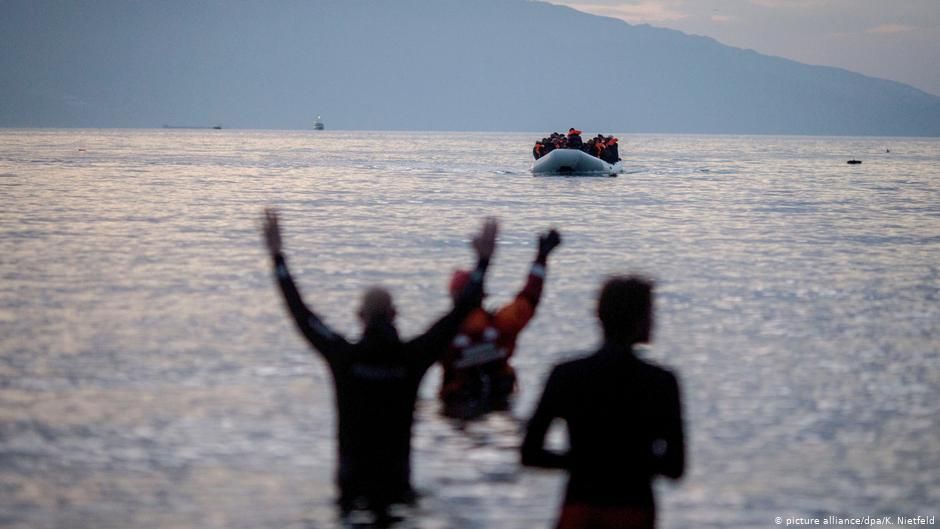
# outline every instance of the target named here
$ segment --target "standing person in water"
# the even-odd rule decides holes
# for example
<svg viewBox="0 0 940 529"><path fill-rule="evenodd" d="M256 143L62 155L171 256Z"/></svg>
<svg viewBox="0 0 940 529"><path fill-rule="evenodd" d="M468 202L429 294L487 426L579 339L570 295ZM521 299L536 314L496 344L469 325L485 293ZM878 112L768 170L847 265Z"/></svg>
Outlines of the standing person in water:
<svg viewBox="0 0 940 529"><path fill-rule="evenodd" d="M426 371L444 353L458 331L462 320L479 304L482 294L484 276L495 247L497 224L495 220L487 220L479 234L472 240L478 261L452 310L431 326L424 334L407 341L400 339L394 324L396 313L390 294L382 287L372 287L365 292L358 315L363 325L362 339L352 343L332 330L305 304L290 275L283 252L278 215L270 208L266 213L264 228L265 241L273 262L277 281L292 316L301 332L327 363L332 374L337 410L338 464L336 479L340 493L339 504L343 515L360 506L371 510L379 522L388 521L388 506L397 503L412 503L416 497L411 485L411 439L414 409L420 383Z"/></svg>
<svg viewBox="0 0 940 529"><path fill-rule="evenodd" d="M634 344L649 342L653 323L653 289L651 281L638 277L616 277L607 281L601 291L597 309L604 335L603 347L590 356L557 365L550 374L540 401L530 421L521 449L523 465L567 469L569 478L557 529L591 528L600 529L651 529L655 527L655 507L651 482L656 474L678 479L684 472L684 441L678 380L670 371L639 359L633 351ZM551 422L558 417L567 423L570 448L565 454L544 449L545 438Z"/></svg>
<svg viewBox="0 0 940 529"><path fill-rule="evenodd" d="M518 335L533 317L540 299L546 272L548 255L562 242L559 233L554 229L539 236L537 253L531 267L526 284L513 300L496 311L489 311L478 305L464 321L448 352L441 360L443 375L439 395L444 404L444 415L456 418L472 418L493 410L506 410L516 384L516 374L509 361L514 351ZM467 270L456 270L450 284L450 294L456 303L471 276Z"/></svg>

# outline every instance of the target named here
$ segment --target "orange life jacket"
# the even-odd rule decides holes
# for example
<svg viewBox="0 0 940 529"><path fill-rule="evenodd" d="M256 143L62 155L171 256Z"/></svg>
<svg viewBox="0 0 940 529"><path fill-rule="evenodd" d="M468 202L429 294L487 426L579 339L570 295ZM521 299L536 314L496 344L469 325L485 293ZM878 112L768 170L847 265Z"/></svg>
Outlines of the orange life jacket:
<svg viewBox="0 0 940 529"><path fill-rule="evenodd" d="M476 309L465 318L457 335L452 342L450 349L441 360L443 371L443 377L440 393L441 397L457 392L470 380L476 379L478 370L484 368L494 376L514 376L514 371L509 361L515 350L517 337L534 316L543 285L544 265L534 265L526 284L513 300L494 312L489 312L481 307Z"/></svg>

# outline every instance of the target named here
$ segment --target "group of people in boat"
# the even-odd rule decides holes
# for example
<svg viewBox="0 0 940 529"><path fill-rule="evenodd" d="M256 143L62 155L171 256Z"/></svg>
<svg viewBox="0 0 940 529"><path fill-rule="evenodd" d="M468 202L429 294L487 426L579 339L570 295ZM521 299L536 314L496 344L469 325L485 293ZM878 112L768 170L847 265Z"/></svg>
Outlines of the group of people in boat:
<svg viewBox="0 0 940 529"><path fill-rule="evenodd" d="M556 132L536 142L533 151L533 156L537 160L555 149L577 149L596 157L608 163L613 164L621 160L619 156L618 138L600 134L586 141L581 138L582 131L570 127L566 136Z"/></svg>
<svg viewBox="0 0 940 529"><path fill-rule="evenodd" d="M497 222L489 218L471 242L477 258L475 268L456 271L450 280L451 309L415 339L401 339L395 326L396 308L389 291L379 286L367 289L357 312L364 328L360 340L349 340L333 329L304 302L287 266L277 212L266 210L263 232L277 283L295 325L324 360L332 375L336 409L338 505L343 518L360 512L371 513L375 527L386 527L397 521L390 506L415 503L416 494L411 484L411 441L418 390L425 373L437 362L443 367L440 395L445 415L460 420L476 418L489 411L506 410L516 387L516 374L510 363L518 336L534 316L542 294L550 254L563 242L554 228L538 235L524 287L507 303L493 310L483 306L485 276L496 248ZM570 477L557 529L654 529L655 511L651 482L656 475L680 478L684 467L684 444L678 381L670 371L646 362L634 353L634 345L650 342L653 319L653 283L639 276L609 278L598 293L597 314L603 333L602 345L589 356L560 364L552 369L519 449L522 465L567 470ZM556 418L567 422L570 448L562 453L546 447L549 427Z"/></svg>

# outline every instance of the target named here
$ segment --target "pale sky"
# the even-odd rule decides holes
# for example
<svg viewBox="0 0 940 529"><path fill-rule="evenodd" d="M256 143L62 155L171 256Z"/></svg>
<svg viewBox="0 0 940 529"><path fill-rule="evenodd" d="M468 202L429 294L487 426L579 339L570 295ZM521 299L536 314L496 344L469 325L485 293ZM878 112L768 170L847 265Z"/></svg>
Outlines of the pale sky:
<svg viewBox="0 0 940 529"><path fill-rule="evenodd" d="M565 5L585 12L622 19L632 24L645 24L679 30L686 33L711 37L724 44L816 65L835 66L867 75L899 81L940 96L940 0L549 0L554 4Z"/></svg>

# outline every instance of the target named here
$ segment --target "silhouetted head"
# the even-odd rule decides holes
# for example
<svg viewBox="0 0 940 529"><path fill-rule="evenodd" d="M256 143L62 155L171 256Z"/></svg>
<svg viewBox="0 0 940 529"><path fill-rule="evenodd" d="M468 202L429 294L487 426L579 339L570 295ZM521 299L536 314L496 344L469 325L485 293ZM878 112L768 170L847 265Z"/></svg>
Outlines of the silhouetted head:
<svg viewBox="0 0 940 529"><path fill-rule="evenodd" d="M393 323L396 315L395 308L391 296L387 290L381 287L371 287L364 293L358 315L363 324L367 326L382 322Z"/></svg>
<svg viewBox="0 0 940 529"><path fill-rule="evenodd" d="M602 326L605 338L608 343L631 345L650 341L653 322L653 282L640 276L619 276L607 279L600 292L597 310Z"/></svg>

